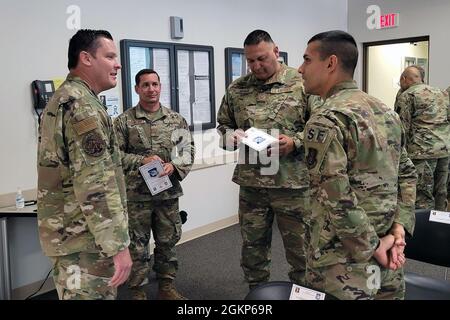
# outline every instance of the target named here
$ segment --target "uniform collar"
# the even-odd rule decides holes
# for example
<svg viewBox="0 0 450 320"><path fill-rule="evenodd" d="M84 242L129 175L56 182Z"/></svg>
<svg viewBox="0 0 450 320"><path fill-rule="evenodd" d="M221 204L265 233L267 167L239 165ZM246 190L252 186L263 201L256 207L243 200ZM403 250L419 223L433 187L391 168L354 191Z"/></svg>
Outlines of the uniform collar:
<svg viewBox="0 0 450 320"><path fill-rule="evenodd" d="M143 109L139 103L138 103L136 107L136 118L138 119L142 118L146 119L150 121L155 121L166 117L169 113L168 109L162 106L164 105L160 104L160 109L159 109L154 113L159 113L159 115L157 118L153 118L149 115L153 113L151 113Z"/></svg>
<svg viewBox="0 0 450 320"><path fill-rule="evenodd" d="M326 96L326 100L327 99L332 96L343 90L354 89L358 89L356 82L357 81L351 80L347 80L349 81L344 81L337 84L329 90L329 91Z"/></svg>
<svg viewBox="0 0 450 320"><path fill-rule="evenodd" d="M104 108L106 109L108 108L104 105L103 104L95 93L90 87L86 81L85 81L81 78L70 73L69 73L66 78L66 81L74 82L86 88L92 95L95 99L97 99Z"/></svg>
<svg viewBox="0 0 450 320"><path fill-rule="evenodd" d="M286 82L286 76L287 66L282 61L280 64L280 69L268 79L264 81L260 80L259 80L253 75L252 74L253 81L255 84L260 85L271 85L276 83L285 84Z"/></svg>
<svg viewBox="0 0 450 320"><path fill-rule="evenodd" d="M70 73L67 76L66 80L69 81L75 82L85 87L86 87L96 98L97 96L94 92L90 87L86 81L85 81L81 78Z"/></svg>
<svg viewBox="0 0 450 320"><path fill-rule="evenodd" d="M425 86L425 84L423 83L415 83L411 85L403 92L410 92L414 90L420 86Z"/></svg>

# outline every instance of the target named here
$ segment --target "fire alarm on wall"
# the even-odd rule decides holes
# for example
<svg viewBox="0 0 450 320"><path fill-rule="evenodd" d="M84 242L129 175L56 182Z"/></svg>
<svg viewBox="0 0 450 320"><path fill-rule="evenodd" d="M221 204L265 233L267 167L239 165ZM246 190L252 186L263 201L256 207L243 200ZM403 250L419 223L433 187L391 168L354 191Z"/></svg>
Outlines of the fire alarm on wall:
<svg viewBox="0 0 450 320"><path fill-rule="evenodd" d="M171 16L170 19L171 39L181 39L184 37L183 24L183 20L181 17Z"/></svg>

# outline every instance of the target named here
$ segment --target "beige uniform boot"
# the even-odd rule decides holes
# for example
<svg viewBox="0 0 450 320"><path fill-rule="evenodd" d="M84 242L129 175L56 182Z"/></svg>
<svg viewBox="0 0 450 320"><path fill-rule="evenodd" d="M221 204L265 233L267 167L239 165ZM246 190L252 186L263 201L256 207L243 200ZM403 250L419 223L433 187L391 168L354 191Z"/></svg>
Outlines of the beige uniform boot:
<svg viewBox="0 0 450 320"><path fill-rule="evenodd" d="M157 299L160 300L189 300L185 297L180 293L179 293L175 287L172 279L163 279L159 280L159 289Z"/></svg>

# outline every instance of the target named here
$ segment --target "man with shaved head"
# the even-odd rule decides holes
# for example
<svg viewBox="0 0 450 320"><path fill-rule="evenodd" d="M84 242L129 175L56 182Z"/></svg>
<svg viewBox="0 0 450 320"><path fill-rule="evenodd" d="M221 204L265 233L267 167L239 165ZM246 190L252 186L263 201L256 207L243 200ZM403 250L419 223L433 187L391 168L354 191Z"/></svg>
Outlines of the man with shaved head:
<svg viewBox="0 0 450 320"><path fill-rule="evenodd" d="M415 65L414 68L419 71L422 83L426 83L425 80L425 71L421 66ZM396 95L394 106L395 107L395 111L398 112L397 108L398 104L398 100L400 96L403 92L404 90L400 87Z"/></svg>
<svg viewBox="0 0 450 320"><path fill-rule="evenodd" d="M396 101L395 109L399 114L406 132L408 154L415 165L418 173L416 208L446 210L447 206L447 190L448 168L450 149L450 142L448 138L450 133L450 127L448 107L449 102L447 94L439 89L423 83L422 68L413 64L404 70L400 78L400 85L403 92Z"/></svg>

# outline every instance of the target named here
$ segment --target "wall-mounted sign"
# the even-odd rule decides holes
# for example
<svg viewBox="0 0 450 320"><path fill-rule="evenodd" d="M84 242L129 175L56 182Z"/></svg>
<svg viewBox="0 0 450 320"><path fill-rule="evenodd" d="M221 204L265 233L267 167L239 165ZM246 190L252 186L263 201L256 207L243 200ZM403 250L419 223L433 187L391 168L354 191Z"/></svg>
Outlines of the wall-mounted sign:
<svg viewBox="0 0 450 320"><path fill-rule="evenodd" d="M381 9L377 4L368 6L366 11L369 16L366 23L368 30L381 29L397 27L399 24L399 13L389 13L381 14Z"/></svg>

